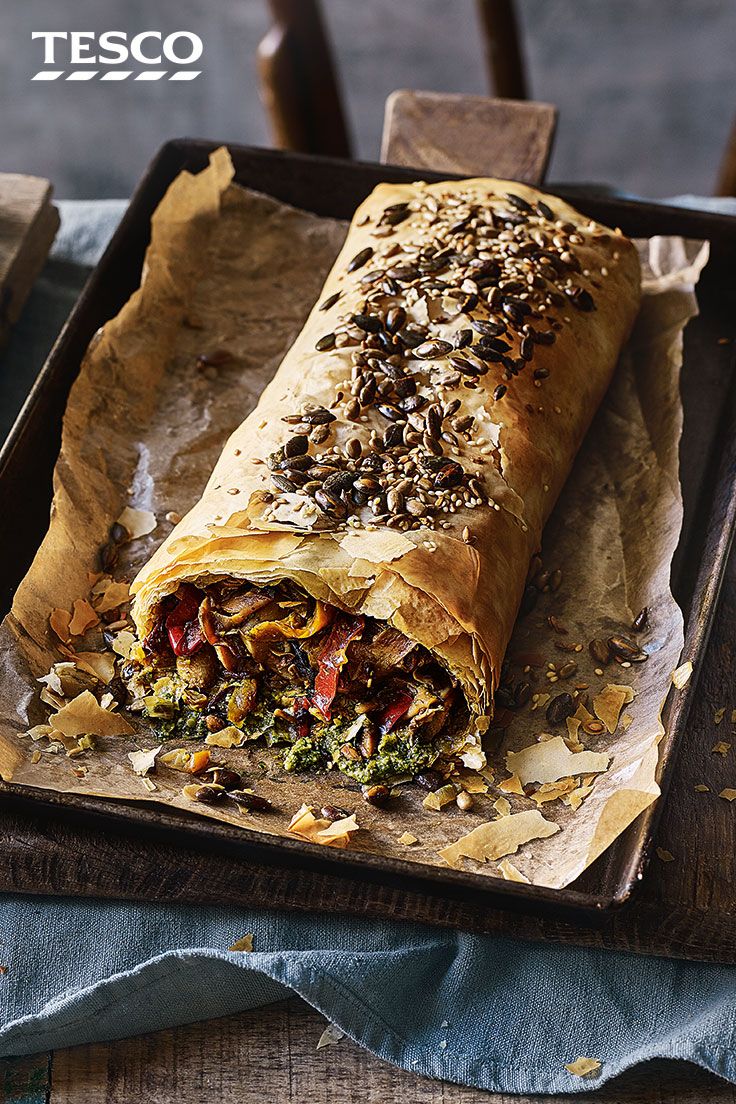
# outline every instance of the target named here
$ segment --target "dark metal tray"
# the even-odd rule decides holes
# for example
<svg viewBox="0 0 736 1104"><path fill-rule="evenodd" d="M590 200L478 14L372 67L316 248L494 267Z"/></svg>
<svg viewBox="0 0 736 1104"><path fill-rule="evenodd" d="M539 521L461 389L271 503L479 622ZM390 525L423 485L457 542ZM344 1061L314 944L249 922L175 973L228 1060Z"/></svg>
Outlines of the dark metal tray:
<svg viewBox="0 0 736 1104"><path fill-rule="evenodd" d="M496 880L480 874L434 868L352 852L326 852L298 840L284 840L148 806L3 786L3 802L32 809L38 818L63 816L95 825L125 827L134 847L136 838L153 835L237 856L275 869L324 872L479 905L532 912L594 923L628 902L645 869L679 741L696 687L699 657L704 653L736 520L736 386L732 385L731 343L736 337L736 283L731 279L736 259L736 218L682 210L645 202L588 196L579 190L558 190L580 210L633 236L674 234L711 241L711 258L698 286L700 315L687 327L682 385L684 428L681 446L681 473L685 510L683 531L673 565L673 591L685 614L685 655L694 661L696 673L684 691L670 696L665 706L659 775L664 797L648 809L570 888L554 890ZM67 396L89 341L98 327L115 315L138 285L152 214L169 184L181 170L200 171L217 143L185 139L168 142L156 156L135 193L126 214L55 345L0 455L0 515L12 523L13 541L0 542L0 613L5 614L47 528L53 473ZM318 214L347 218L378 182L440 178L424 171L230 146L238 182Z"/></svg>

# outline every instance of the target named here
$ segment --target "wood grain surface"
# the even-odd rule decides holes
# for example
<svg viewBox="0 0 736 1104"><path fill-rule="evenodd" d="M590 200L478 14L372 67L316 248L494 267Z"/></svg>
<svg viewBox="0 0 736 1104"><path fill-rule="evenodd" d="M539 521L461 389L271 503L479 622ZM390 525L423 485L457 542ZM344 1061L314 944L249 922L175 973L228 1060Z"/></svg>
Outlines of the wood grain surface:
<svg viewBox="0 0 736 1104"><path fill-rule="evenodd" d="M558 1095L530 1098L489 1092L431 1079L399 1069L371 1055L347 1038L317 1051L316 1046L326 1024L321 1015L296 999L250 1012L123 1041L78 1047L55 1053L50 1061L46 1055L5 1063L5 1080L0 1072L0 1104L172 1104L276 1104L389 1104L400 1099L405 1104L555 1104L657 1104L736 1104L735 1087L687 1063L653 1062L631 1071L596 1090L594 1081L575 1097Z"/></svg>
<svg viewBox="0 0 736 1104"><path fill-rule="evenodd" d="M381 155L381 161L390 164L429 168L433 171L510 178L537 185L543 181L549 159L557 121L557 109L547 104L443 93L397 90L387 98Z"/></svg>
<svg viewBox="0 0 736 1104"><path fill-rule="evenodd" d="M0 174L0 346L4 342L10 328L20 315L21 309L46 258L59 226L58 212L51 202L52 187L48 181L36 177L14 174Z"/></svg>

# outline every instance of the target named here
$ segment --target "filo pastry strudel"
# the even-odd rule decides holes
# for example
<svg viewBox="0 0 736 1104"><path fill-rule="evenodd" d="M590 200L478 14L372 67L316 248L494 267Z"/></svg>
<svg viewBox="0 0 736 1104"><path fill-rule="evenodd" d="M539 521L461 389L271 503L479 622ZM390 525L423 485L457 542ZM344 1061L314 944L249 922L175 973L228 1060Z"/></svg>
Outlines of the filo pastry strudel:
<svg viewBox="0 0 736 1104"><path fill-rule="evenodd" d="M124 671L132 707L150 719L164 739L201 738L226 730L236 742L259 738L284 747L286 770L337 767L363 785L405 778L452 761L479 768L505 651L523 595L529 562L597 407L601 402L636 314L640 295L639 261L631 241L583 216L557 198L505 180L477 179L429 184L379 185L359 208L318 302L255 409L229 439L202 496L136 578L134 614L138 638Z"/></svg>

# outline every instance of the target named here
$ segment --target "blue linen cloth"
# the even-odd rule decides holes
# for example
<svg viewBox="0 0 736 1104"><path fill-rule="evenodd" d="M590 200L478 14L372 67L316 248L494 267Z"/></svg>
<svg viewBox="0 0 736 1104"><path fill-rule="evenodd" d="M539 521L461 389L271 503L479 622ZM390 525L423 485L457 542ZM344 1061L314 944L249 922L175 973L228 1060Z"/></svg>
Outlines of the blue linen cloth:
<svg viewBox="0 0 736 1104"><path fill-rule="evenodd" d="M33 1053L74 1044L129 1036L260 1006L296 992L355 1040L381 1057L416 1072L510 1094L587 1091L638 1062L664 1057L688 1060L736 1082L736 969L450 932L404 923L269 911L0 895L0 1006L0 1057ZM122 213L125 203L61 203L62 227L54 251L0 362L0 428L7 429L82 284ZM564 1065L582 1055L602 1062L600 1072L584 1080L569 1074ZM247 933L254 933L254 952L228 952L227 947Z"/></svg>

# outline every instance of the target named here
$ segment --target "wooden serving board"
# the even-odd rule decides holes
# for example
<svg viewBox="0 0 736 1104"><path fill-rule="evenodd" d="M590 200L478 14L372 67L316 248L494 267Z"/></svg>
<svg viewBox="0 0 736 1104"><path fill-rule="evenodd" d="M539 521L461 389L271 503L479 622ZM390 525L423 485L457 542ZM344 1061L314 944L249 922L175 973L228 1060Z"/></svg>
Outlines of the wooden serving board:
<svg viewBox="0 0 736 1104"><path fill-rule="evenodd" d="M59 226L59 213L51 203L52 185L46 180L31 176L12 174L0 174L0 346L4 343L11 327L17 320L31 288L45 261Z"/></svg>

